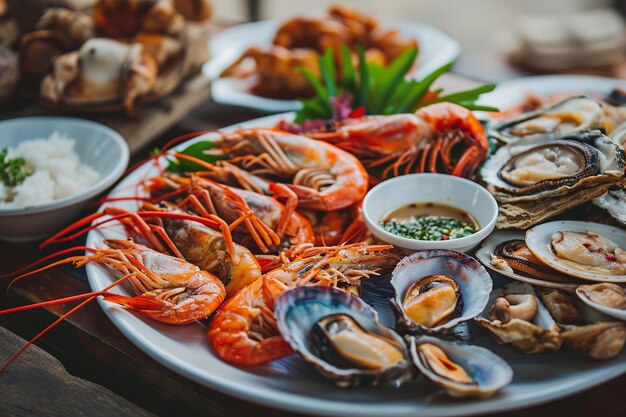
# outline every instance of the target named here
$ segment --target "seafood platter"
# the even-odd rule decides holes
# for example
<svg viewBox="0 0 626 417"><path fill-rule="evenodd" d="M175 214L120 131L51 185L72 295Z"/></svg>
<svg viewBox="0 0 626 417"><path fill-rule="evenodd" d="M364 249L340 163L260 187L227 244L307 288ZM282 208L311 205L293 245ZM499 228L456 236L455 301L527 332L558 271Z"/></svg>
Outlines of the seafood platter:
<svg viewBox="0 0 626 417"><path fill-rule="evenodd" d="M206 48L210 29L208 25L212 12L210 0L100 0L89 2L70 0L36 0L25 2L21 0L0 0L0 104L14 102L17 96L33 100L47 108L75 113L123 112L135 117L143 105L167 97L192 75L198 73L200 67L209 57Z"/></svg>
<svg viewBox="0 0 626 417"><path fill-rule="evenodd" d="M415 61L411 72L413 76L422 77L444 65L453 62L460 54L460 45L446 34L431 26L422 23L412 22L379 23L376 18L360 11L338 6L329 7L325 16L300 16L284 21L263 21L234 26L213 37L210 42L210 50L214 58L207 62L203 69L204 74L214 81L212 85L212 98L219 103L248 107L264 112L276 112L297 110L301 105L296 99L308 98L314 91L303 73L294 69L304 67L319 77L317 59L329 48L334 48L337 53L339 45L348 45L355 60L358 46L363 46L367 61L384 66L388 65L407 48L419 47L419 56Z"/></svg>
<svg viewBox="0 0 626 417"><path fill-rule="evenodd" d="M132 342L165 366L199 383L253 402L310 414L423 416L468 415L526 407L582 391L626 372L626 289L626 250L623 129L626 112L617 80L579 78L553 92L536 88L532 77L514 88L522 99L511 104L497 100L499 88L479 99L502 109L483 124L467 106L444 101L421 105L413 112L365 116L351 111L349 117L322 124L297 125L298 114L287 113L251 121L187 140L174 140L133 170L115 187L98 211L42 242L45 248L86 234L86 253L38 266L35 272L62 264L85 265L93 293L71 297L82 305L97 298L108 317ZM416 192L411 203L403 202L372 224L365 224L360 204L372 186L381 187L413 174L416 183L433 174L452 195L473 181L483 186L495 202L493 214L484 221L472 204L462 204ZM416 250L390 245L369 229L376 227L406 239L434 242L432 247ZM455 243L487 227L486 220L497 227L480 245L456 250ZM573 219L584 206L600 214L602 222ZM25 268L14 279L27 279L33 269ZM521 103L529 91L537 96Z"/></svg>

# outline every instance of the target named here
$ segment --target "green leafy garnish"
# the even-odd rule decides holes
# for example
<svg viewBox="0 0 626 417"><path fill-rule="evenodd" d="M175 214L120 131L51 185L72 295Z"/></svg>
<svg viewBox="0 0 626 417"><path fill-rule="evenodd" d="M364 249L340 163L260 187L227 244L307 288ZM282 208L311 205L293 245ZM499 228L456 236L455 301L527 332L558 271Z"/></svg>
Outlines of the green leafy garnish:
<svg viewBox="0 0 626 417"><path fill-rule="evenodd" d="M214 141L201 141L193 144L178 153L185 154L209 163L214 163L220 160L227 159L228 157L224 155L212 154L207 152L214 148ZM169 163L166 170L170 172L187 172L200 171L205 169L200 165L188 160L176 158L178 159L168 159Z"/></svg>
<svg viewBox="0 0 626 417"><path fill-rule="evenodd" d="M7 186L14 187L22 183L26 178L32 174L25 167L26 161L21 157L17 157L9 159L7 157L9 149L5 148L0 153L0 180Z"/></svg>
<svg viewBox="0 0 626 417"><path fill-rule="evenodd" d="M457 104L472 110L497 111L497 108L476 104L480 95L493 90L496 86L492 84L443 96L440 90L432 91L431 86L440 76L451 68L452 63L445 64L420 80L407 77L413 66L418 54L418 48L407 49L386 67L366 61L364 47L357 47L358 69L353 65L351 53L347 46L342 45L340 51L342 65L337 65L332 49L327 50L319 59L321 81L305 68L298 69L309 81L315 93L313 97L300 100L302 107L296 114L295 123L299 124L312 119L327 119L337 118L336 111L333 101L336 97L348 93L351 97L350 109L362 109L365 115L385 115L411 112L422 106L444 101ZM339 82L336 72L336 67L341 70Z"/></svg>

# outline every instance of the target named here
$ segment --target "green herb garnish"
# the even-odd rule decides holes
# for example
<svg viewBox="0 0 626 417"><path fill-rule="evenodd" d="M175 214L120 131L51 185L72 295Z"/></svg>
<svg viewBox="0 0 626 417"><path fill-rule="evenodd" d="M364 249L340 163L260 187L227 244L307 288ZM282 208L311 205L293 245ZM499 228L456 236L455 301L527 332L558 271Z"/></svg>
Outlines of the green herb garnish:
<svg viewBox="0 0 626 417"><path fill-rule="evenodd" d="M315 92L314 96L308 99L301 99L302 106L296 115L295 122L299 123L313 119L330 119L334 117L331 99L347 92L352 98L351 109L362 108L367 115L385 115L411 112L420 107L443 101L458 104L471 110L498 111L494 107L479 105L476 102L480 95L493 90L496 86L492 84L443 96L439 90L435 91L429 90L437 78L451 68L452 62L444 65L420 80L406 78L412 68L418 53L417 47L408 49L396 58L390 65L383 67L377 64L366 62L364 47L357 47L358 69L353 65L350 50L343 44L340 51L342 59L341 66L337 65L332 49L327 50L318 60L321 73L321 81L305 68L298 69L309 81ZM337 80L336 68L341 68L341 82Z"/></svg>
<svg viewBox="0 0 626 417"><path fill-rule="evenodd" d="M228 157L224 155L212 154L208 152L214 148L214 141L200 141L191 145L178 153L180 153L194 157L208 163L214 163L219 160L228 159ZM190 161L182 159L168 159L169 163L166 170L170 172L191 172L205 170L205 168L200 165Z"/></svg>
<svg viewBox="0 0 626 417"><path fill-rule="evenodd" d="M15 187L23 182L26 178L32 174L25 167L26 161L21 157L17 157L9 159L7 158L9 149L5 148L0 153L0 179L6 186Z"/></svg>
<svg viewBox="0 0 626 417"><path fill-rule="evenodd" d="M434 241L447 240L459 238L473 234L477 231L469 223L450 217L436 217L432 216L422 217L417 217L413 216L410 220L400 222L392 221L382 222L381 224L386 231L399 236L412 239Z"/></svg>

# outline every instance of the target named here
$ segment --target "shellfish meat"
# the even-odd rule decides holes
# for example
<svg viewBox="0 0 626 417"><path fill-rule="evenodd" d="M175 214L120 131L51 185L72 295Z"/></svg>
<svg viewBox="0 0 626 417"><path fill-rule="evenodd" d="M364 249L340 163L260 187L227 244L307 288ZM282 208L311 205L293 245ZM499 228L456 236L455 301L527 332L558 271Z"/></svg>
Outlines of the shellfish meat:
<svg viewBox="0 0 626 417"><path fill-rule="evenodd" d="M612 358L619 354L626 342L626 324L619 322L611 321L610 318L587 306L568 293L553 289L540 289L539 294L542 301L551 314L559 324L561 331L561 336L566 345L579 352L593 359L599 360Z"/></svg>
<svg viewBox="0 0 626 417"><path fill-rule="evenodd" d="M618 228L598 223L577 221L553 221L533 227L526 232L526 243L530 251L545 264L555 270L580 279L607 282L621 282L626 281L626 253L622 248L626 247L626 232Z"/></svg>
<svg viewBox="0 0 626 417"><path fill-rule="evenodd" d="M536 292L531 285L519 282L514 282L491 292L487 308L475 319L478 324L492 333L499 343L512 344L521 350L528 353L536 353L548 350L558 350L562 342L557 324L543 304L538 301ZM520 307L515 309L507 308L502 299L506 300L509 304L518 302Z"/></svg>
<svg viewBox="0 0 626 417"><path fill-rule="evenodd" d="M410 350L413 361L424 377L444 389L446 393L452 396L463 398L467 397L488 398L495 394L511 382L513 374L512 370L506 362L490 351L481 347L445 341L427 336L423 336L418 338L410 337Z"/></svg>
<svg viewBox="0 0 626 417"><path fill-rule="evenodd" d="M569 133L603 127L604 114L600 104L585 96L579 96L565 99L549 107L535 110L517 115L511 119L494 123L489 126L489 134L502 142L507 143L523 140L548 133Z"/></svg>
<svg viewBox="0 0 626 417"><path fill-rule="evenodd" d="M410 333L445 333L458 324L473 318L483 310L487 302L492 286L491 278L482 265L473 258L460 252L444 250L418 251L406 257L399 262L392 274L391 283L394 288L394 297L392 301L400 328Z"/></svg>
<svg viewBox="0 0 626 417"><path fill-rule="evenodd" d="M345 313L335 313L320 319L314 326L311 333L324 358L330 361L341 362L346 361L347 365L365 369L382 369L396 365L404 359L402 346L398 345L396 341L369 332L364 329L349 315ZM336 361L337 356L343 361Z"/></svg>
<svg viewBox="0 0 626 417"><path fill-rule="evenodd" d="M375 385L386 382L402 383L414 377L414 367L403 339L395 332L380 323L376 311L359 298L345 291L329 287L306 286L292 289L282 294L275 305L275 315L280 333L295 351L321 374L342 387L357 385Z"/></svg>

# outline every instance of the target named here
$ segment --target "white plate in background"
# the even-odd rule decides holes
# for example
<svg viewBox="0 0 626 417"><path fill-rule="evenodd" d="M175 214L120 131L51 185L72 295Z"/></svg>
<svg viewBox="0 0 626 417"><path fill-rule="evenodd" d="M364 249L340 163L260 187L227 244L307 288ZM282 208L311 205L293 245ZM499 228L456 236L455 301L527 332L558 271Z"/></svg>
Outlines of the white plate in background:
<svg viewBox="0 0 626 417"><path fill-rule="evenodd" d="M203 67L203 74L212 80L212 99L219 103L250 108L262 112L273 113L298 110L300 105L298 101L267 98L250 94L246 81L230 77L219 78L220 73L231 64L236 61L247 48L254 45L271 45L275 32L282 22L274 20L267 20L258 22L247 23L234 26L219 33L209 43L209 49L212 57ZM417 69L412 73L412 77L421 78L445 64L454 61L460 53L460 46L458 42L439 30L429 25L416 22L403 22L391 24L382 22L383 27L396 28L404 35L410 38L416 38L419 42L419 52L417 60Z"/></svg>

